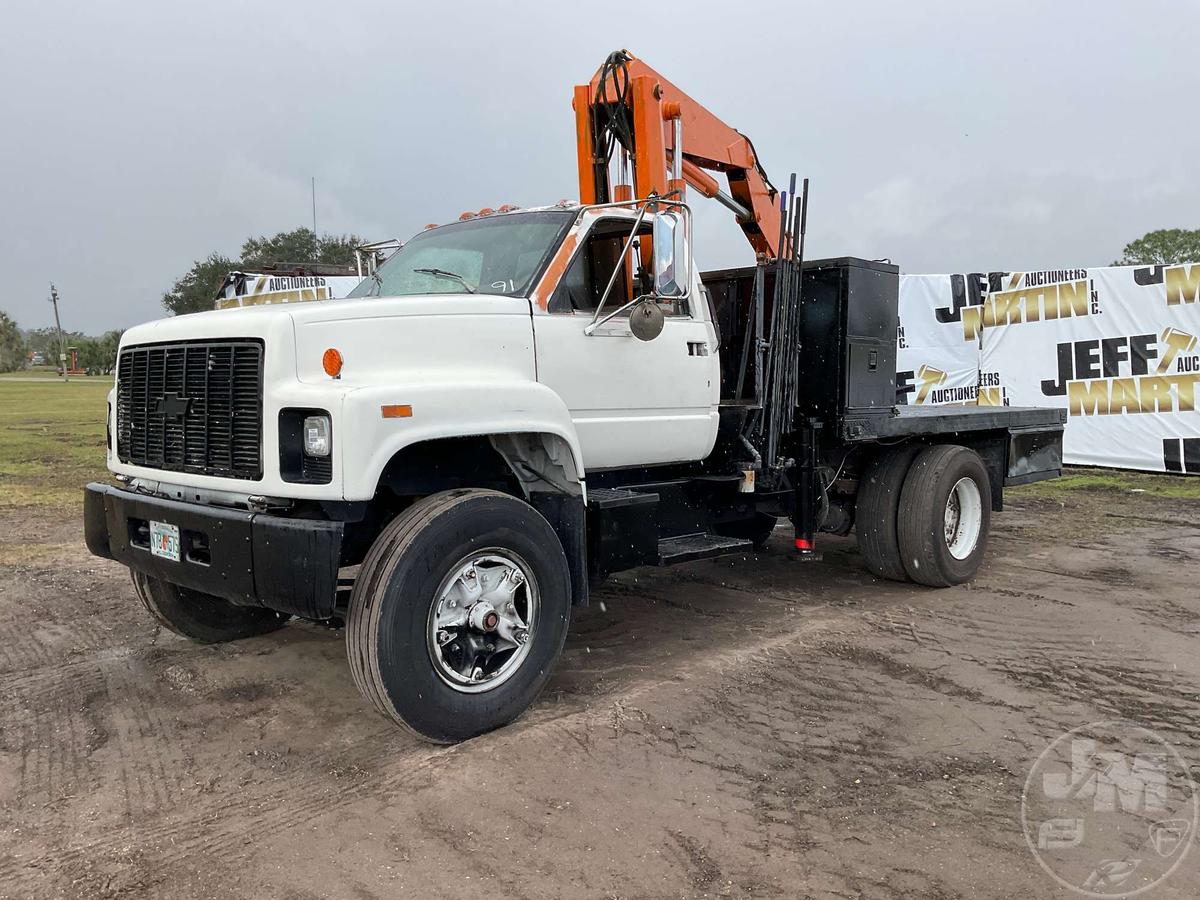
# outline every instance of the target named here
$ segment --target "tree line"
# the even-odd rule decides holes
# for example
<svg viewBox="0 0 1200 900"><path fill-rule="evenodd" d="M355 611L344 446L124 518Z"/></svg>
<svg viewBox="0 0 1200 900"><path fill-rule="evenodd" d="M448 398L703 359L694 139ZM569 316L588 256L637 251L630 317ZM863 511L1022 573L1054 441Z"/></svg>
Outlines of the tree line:
<svg viewBox="0 0 1200 900"><path fill-rule="evenodd" d="M0 310L0 372L10 372L25 368L32 354L41 354L45 364L57 368L59 364L60 342L57 330L49 327L22 331L10 316ZM112 330L94 338L79 332L62 332L62 346L75 351L75 360L79 368L93 375L109 375L115 369L121 330Z"/></svg>

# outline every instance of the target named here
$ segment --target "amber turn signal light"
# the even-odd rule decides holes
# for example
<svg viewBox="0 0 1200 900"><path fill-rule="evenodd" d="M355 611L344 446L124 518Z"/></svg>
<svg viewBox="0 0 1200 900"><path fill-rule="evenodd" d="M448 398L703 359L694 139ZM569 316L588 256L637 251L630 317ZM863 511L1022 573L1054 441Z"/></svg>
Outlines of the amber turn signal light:
<svg viewBox="0 0 1200 900"><path fill-rule="evenodd" d="M333 378L339 378L343 365L343 358L339 351L333 348L328 348L323 352L322 362L323 368L327 375Z"/></svg>
<svg viewBox="0 0 1200 900"><path fill-rule="evenodd" d="M381 405L381 413L383 418L406 418L412 416L412 409L411 405L403 404L405 405Z"/></svg>

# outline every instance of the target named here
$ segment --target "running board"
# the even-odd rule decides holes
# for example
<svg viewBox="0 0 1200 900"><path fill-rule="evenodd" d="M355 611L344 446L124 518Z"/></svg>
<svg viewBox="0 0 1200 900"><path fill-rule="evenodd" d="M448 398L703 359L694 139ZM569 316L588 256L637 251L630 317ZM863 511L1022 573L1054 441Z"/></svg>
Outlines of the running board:
<svg viewBox="0 0 1200 900"><path fill-rule="evenodd" d="M721 556L728 554L752 550L752 542L744 539L720 536L715 534L697 533L658 541L659 565L665 566Z"/></svg>

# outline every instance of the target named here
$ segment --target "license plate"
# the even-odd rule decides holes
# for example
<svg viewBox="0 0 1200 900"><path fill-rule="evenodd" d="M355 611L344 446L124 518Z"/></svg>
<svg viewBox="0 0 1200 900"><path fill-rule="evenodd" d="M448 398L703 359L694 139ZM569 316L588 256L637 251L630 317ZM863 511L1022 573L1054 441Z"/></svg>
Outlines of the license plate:
<svg viewBox="0 0 1200 900"><path fill-rule="evenodd" d="M177 526L163 522L150 521L150 548L152 555L178 562L180 561L180 532Z"/></svg>

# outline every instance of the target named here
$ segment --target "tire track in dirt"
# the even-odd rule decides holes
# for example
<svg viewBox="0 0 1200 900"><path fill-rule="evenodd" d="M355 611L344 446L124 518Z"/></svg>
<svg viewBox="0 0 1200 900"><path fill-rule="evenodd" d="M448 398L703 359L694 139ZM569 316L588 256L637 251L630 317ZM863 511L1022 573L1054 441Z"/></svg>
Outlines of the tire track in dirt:
<svg viewBox="0 0 1200 900"><path fill-rule="evenodd" d="M1200 746L1200 695L1185 673L1173 672L1150 647L1160 643L1156 636L1163 631L1176 631L1177 616L1160 614L1160 601L1144 602L1158 595L1150 584L1145 590L1104 602L1112 611L1098 620L1095 610L1083 622L1073 610L1060 604L1040 602L1045 598L1036 592L1005 589L1002 595L1018 600L1024 595L1037 606L1011 605L1001 611L974 604L939 610L913 619L921 623L921 633L934 637L938 649L961 661L985 666L1032 695L1031 702L1050 694L1057 702L1081 704L1103 718L1124 718L1164 732L1183 747ZM1126 640L1114 640L1111 622L1129 619L1131 612L1144 622L1143 628L1129 633ZM981 645L990 652L965 654L955 648ZM985 583L972 587L971 594L996 592ZM1096 578L1107 579L1113 566L1099 568ZM1190 621L1191 610L1181 608ZM1186 579L1186 569L1175 573Z"/></svg>
<svg viewBox="0 0 1200 900"><path fill-rule="evenodd" d="M418 744L381 721L376 732L346 748L306 759L303 769L289 773L289 778L249 785L234 795L192 796L183 814L161 808L137 817L136 831L141 837L136 854L140 864L129 866L129 878L103 869L95 876L114 892L134 886L151 871L184 866L198 858L219 858L230 867L254 852L254 844L247 844L244 822L247 817L254 819L254 843L291 831L317 818L333 816L369 797L383 797L424 787L461 751L459 747L436 748ZM53 862L55 869L95 868L97 861L129 860L129 834L115 831L67 847L50 857L0 859L0 883L18 888L17 896L37 896L42 870ZM528 716L534 729L588 713L588 707L565 712ZM150 775L136 773L128 789L132 800L149 795L155 766ZM673 676L640 685L635 693L677 683ZM399 755L387 752L398 744L404 748ZM169 742L174 737L168 732L160 737ZM331 770L346 773L330 779Z"/></svg>
<svg viewBox="0 0 1200 900"><path fill-rule="evenodd" d="M223 866L233 866L255 852L255 843L306 825L319 817L332 815L382 791L392 793L412 790L427 783L454 748L418 749L405 755L401 770L373 780L360 771L354 778L336 777L329 783L330 770L347 769L347 759L341 754L320 760L299 778L294 775L286 781L251 786L235 795L192 796L183 814L162 810L141 816L132 825L137 849L130 850L131 834L123 830L69 845L49 856L0 859L0 883L19 897L58 896L60 887L45 885L43 869L96 871L94 885L74 885L90 896L100 887L107 893L119 893L144 883L147 873L184 867L200 859L220 859ZM369 747L357 746L351 755L377 761L395 736L391 728ZM147 796L148 778L136 775L129 789L131 800ZM252 835L247 833L245 819L253 819ZM132 857L140 864L126 869Z"/></svg>
<svg viewBox="0 0 1200 900"><path fill-rule="evenodd" d="M27 631L17 634L15 629L4 628L0 628L0 673L26 671L44 664L49 656L49 652L36 633Z"/></svg>
<svg viewBox="0 0 1200 900"><path fill-rule="evenodd" d="M895 734L904 734L914 709L936 707L938 695L970 707L974 692L954 688L939 677L902 671L891 663L865 667L853 644L833 642L803 649L782 648L753 660L746 668L730 672L695 705L704 711L681 726L649 716L639 733L695 767L717 772L731 793L746 800L758 825L753 841L743 845L748 854L760 856L801 851L809 862L836 844L827 829L860 817L865 802L873 808L898 806L910 817L923 810L939 823L978 831L1012 826L1021 777L990 749L951 754L891 744ZM936 877L913 870L906 882L915 896L955 896ZM1005 799L983 811L962 809L956 792L971 791ZM843 889L854 892L843 872L826 874ZM739 748L735 758L715 750L732 742ZM790 708L780 709L778 697L801 698ZM740 872L738 883L754 875Z"/></svg>
<svg viewBox="0 0 1200 900"><path fill-rule="evenodd" d="M1151 582L1089 592L1086 584L992 563L977 586L927 594L849 571L853 552L837 552L832 565L796 576L796 563L778 558L643 574L595 593L596 600L620 606L615 617L582 616L550 695L512 728L451 749L415 745L371 714L346 686L334 643L292 631L226 651L171 644L153 647L132 606L106 640L136 634L136 643L74 659L51 655L34 673L0 673L0 723L16 721L36 744L55 722L74 735L73 708L112 727L97 747L75 741L54 762L22 732L7 731L3 746L29 747L33 774L20 809L23 833L0 856L0 894L18 897L160 893L293 895L278 886L281 847L314 856L310 896L354 888L364 896L393 896L366 872L341 869L329 842L350 828L350 842L387 821L414 850L408 869L471 874L488 841L463 829L467 791L510 762L526 775L507 807L488 794L479 815L501 810L516 835L526 835L525 856L486 862L507 895L660 895L636 880L650 858L676 894L906 896L1041 895L1043 886L1014 825L1027 764L1050 739L1112 702L1145 723L1161 708L1197 720L1194 672L1172 673L1153 649L1184 659L1190 645L1148 614ZM584 852L602 823L527 808L540 793L578 798L606 790L631 794L659 783L645 807L675 812L644 824L641 843L599 863ZM110 792L125 822L83 821L74 805L38 806L52 785L75 784L80 794L121 776L129 787ZM245 758L271 759L289 730L320 729L345 736L291 756L278 768ZM965 859L1014 868L1033 882L994 880L973 892L955 867ZM715 799L712 807L675 802L692 783ZM292 679L311 678L280 693L273 683L285 663ZM762 567L762 590L753 597L753 572L736 566ZM926 833L948 831L946 855ZM635 799L614 796L608 814ZM776 590L783 577L794 581L789 594ZM44 819L40 839L27 825Z"/></svg>
<svg viewBox="0 0 1200 900"><path fill-rule="evenodd" d="M188 769L188 761L176 737L175 731L152 701L156 686L134 656L128 656L105 669L105 686L108 696L121 699L122 703L113 705L109 726L112 737L111 746L117 758L116 765L124 790L123 818L130 821L143 819L146 815L171 806L180 800Z"/></svg>
<svg viewBox="0 0 1200 900"><path fill-rule="evenodd" d="M5 731L14 734L13 744L19 756L16 792L9 804L17 808L43 807L95 786L95 774L88 762L91 755L108 740L105 730L89 712L99 703L97 694L103 694L103 671L94 661L66 667L72 677L61 679L19 679L34 690L25 691L0 681L0 717Z"/></svg>

